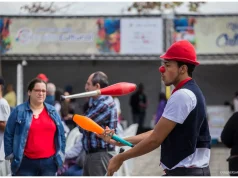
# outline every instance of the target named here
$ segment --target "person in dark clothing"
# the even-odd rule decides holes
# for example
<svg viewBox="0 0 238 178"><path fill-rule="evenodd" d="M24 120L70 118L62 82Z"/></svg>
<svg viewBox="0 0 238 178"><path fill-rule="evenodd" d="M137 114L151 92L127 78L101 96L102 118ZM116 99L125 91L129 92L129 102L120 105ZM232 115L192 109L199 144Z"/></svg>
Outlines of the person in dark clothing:
<svg viewBox="0 0 238 178"><path fill-rule="evenodd" d="M132 110L133 122L138 124L138 132L136 133L141 133L141 131L142 131L145 118L146 115L147 101L146 95L144 93L144 87L142 83L141 82L138 86L138 90L131 96L130 101L130 105Z"/></svg>
<svg viewBox="0 0 238 178"><path fill-rule="evenodd" d="M238 176L238 112L235 112L229 119L224 128L221 134L221 139L224 144L229 148L231 148L230 156L227 160L229 164L229 170L230 176Z"/></svg>

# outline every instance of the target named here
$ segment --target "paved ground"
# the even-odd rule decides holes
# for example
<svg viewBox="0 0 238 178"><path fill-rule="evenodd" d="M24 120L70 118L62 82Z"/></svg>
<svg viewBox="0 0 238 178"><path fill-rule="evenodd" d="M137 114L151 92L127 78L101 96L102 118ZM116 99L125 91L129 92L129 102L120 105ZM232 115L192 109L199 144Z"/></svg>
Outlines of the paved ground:
<svg viewBox="0 0 238 178"><path fill-rule="evenodd" d="M148 154L134 159L134 167L133 167L131 175L134 176L160 176L164 174L161 167L159 165L160 161L160 149L157 149L152 152ZM229 155L229 149L220 146L218 147L212 147L211 152L210 167L211 175L214 176L229 176L226 171L228 171L228 165L226 160Z"/></svg>

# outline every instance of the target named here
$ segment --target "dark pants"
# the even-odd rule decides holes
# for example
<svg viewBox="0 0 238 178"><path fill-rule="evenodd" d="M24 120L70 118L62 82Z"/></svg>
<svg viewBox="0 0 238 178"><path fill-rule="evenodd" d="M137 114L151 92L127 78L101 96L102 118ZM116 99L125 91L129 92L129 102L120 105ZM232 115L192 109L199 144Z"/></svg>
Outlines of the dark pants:
<svg viewBox="0 0 238 178"><path fill-rule="evenodd" d="M22 161L20 167L15 176L56 176L57 168L56 161L55 163L54 158L53 156L49 158L37 159L31 159L24 156Z"/></svg>
<svg viewBox="0 0 238 178"><path fill-rule="evenodd" d="M209 167L204 167L206 168L176 168L172 170L165 170L166 175L163 176L210 176L210 171Z"/></svg>
<svg viewBox="0 0 238 178"><path fill-rule="evenodd" d="M136 133L141 133L143 129L144 122L145 118L145 112L141 112L143 113L133 113L133 123L137 123L138 125L138 132Z"/></svg>
<svg viewBox="0 0 238 178"><path fill-rule="evenodd" d="M234 157L234 158L229 159L229 172L230 176L238 176L238 157Z"/></svg>
<svg viewBox="0 0 238 178"><path fill-rule="evenodd" d="M108 163L112 156L111 154L105 151L106 152L99 152L86 154L85 160L84 163L83 172L83 176L105 176L105 175L107 172Z"/></svg>

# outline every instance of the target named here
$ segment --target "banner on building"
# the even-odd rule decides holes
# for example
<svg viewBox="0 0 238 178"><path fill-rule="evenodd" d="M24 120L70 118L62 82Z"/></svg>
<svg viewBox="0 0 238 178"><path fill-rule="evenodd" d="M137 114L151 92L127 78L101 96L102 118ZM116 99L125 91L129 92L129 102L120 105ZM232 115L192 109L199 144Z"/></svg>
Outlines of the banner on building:
<svg viewBox="0 0 238 178"><path fill-rule="evenodd" d="M238 48L238 18L235 16L229 16L225 17L191 17L175 18L174 23L173 42L178 41L184 39L189 40L195 47L198 54L237 54Z"/></svg>
<svg viewBox="0 0 238 178"><path fill-rule="evenodd" d="M93 54L98 52L95 43L96 39L97 29L96 19L77 19L79 18L72 19L38 18L28 18L30 19L22 18L11 18L11 22L9 26L9 33L11 40L11 49L6 52L9 54L72 54Z"/></svg>
<svg viewBox="0 0 238 178"><path fill-rule="evenodd" d="M112 54L119 54L120 52L121 45L120 36L120 19L106 18L101 18L97 19L97 29L98 29L96 37L96 45L99 52L103 54L107 53Z"/></svg>
<svg viewBox="0 0 238 178"><path fill-rule="evenodd" d="M161 54L163 47L163 39L162 32L163 34L162 19L160 18L48 18L50 17L42 18L0 18L0 31L3 38L1 41L1 50L2 54L32 54L36 55L47 54L55 55L60 54L60 55L69 54L73 55L75 54L79 55L88 54L90 55L95 54L132 54L136 55L147 54Z"/></svg>
<svg viewBox="0 0 238 178"><path fill-rule="evenodd" d="M150 55L161 54L163 51L163 26L162 19L160 18L141 18L135 19L131 18L121 19L121 54L145 54Z"/></svg>
<svg viewBox="0 0 238 178"><path fill-rule="evenodd" d="M10 18L0 18L0 54L4 54L8 52L12 47L12 41L10 36L9 27L11 23L11 22Z"/></svg>
<svg viewBox="0 0 238 178"><path fill-rule="evenodd" d="M111 53L113 54L120 53L120 19L100 18L66 18L62 19L56 18L28 18L30 19L22 18L14 18L8 19L4 18L0 20L1 24L3 37L1 48L3 54L51 54L98 54Z"/></svg>

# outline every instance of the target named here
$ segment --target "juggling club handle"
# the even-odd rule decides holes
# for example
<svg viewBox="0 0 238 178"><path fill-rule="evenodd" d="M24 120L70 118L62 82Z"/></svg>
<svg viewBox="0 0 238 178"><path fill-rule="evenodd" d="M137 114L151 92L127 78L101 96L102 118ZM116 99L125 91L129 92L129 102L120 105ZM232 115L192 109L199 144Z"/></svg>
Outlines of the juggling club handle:
<svg viewBox="0 0 238 178"><path fill-rule="evenodd" d="M112 137L112 139L123 144L128 146L133 147L134 145L127 141L121 138L114 134Z"/></svg>

